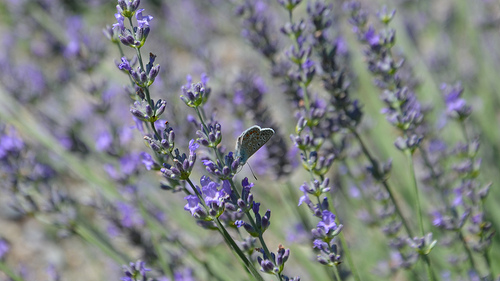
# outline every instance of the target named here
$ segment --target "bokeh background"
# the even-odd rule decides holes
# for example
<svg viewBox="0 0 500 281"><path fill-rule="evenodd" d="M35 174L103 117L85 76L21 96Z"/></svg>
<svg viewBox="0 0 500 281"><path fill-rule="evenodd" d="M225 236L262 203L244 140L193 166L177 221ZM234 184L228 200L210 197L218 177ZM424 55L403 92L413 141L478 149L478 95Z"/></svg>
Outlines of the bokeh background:
<svg viewBox="0 0 500 281"><path fill-rule="evenodd" d="M25 1L4 0L0 2L0 130L4 145L18 148L19 154L0 165L0 238L7 240L9 250L1 261L26 280L118 280L123 276L122 265L142 258L152 270L151 277L169 276L173 280L248 280L248 276L217 233L199 227L189 213L183 210L184 194L161 189L162 174L145 168L140 153L150 152L130 113L131 93L123 86L131 81L115 66L121 56L118 48L103 35L102 28L115 23L116 3L112 1L79 1L59 0ZM230 152L239 134L259 119L251 105L256 99L246 92L250 88L261 92L261 97L283 147L279 169L270 165L267 148L260 149L249 161L257 178L253 192L263 209L272 209L271 227L265 235L274 251L280 243L292 251L285 272L290 276L301 276L302 280L335 280L316 260L307 231L299 226L299 214L305 214L314 226L317 222L304 206L297 207L300 187L309 178L288 135L295 133L295 109L280 80L272 76L270 62L253 48L246 31L245 18L236 13L244 1L142 0L141 6L153 19L143 54L153 53L162 70L151 88L152 96L168 101L163 117L176 130L176 146L187 151L189 139L196 139L196 127L190 120L195 114L178 98L189 74L196 83L206 74L212 91L205 109L222 124L223 144ZM426 116L441 130L441 137L451 145L461 139L460 126L445 118L445 106L440 89L441 83L453 84L460 80L465 89L464 97L474 110L467 122L469 133L479 136L481 165L479 179L483 183L493 183L484 207L494 230L500 226L500 193L496 185L500 179L499 80L500 57L499 44L500 5L497 1L429 0L361 1L375 23L376 13L384 5L397 12L390 26L396 30L395 52L404 57L418 83L416 94L423 105L431 109ZM363 106L362 134L378 158L393 163L390 179L407 218L417 226L409 167L404 156L393 144L399 133L386 120L381 110L384 106L364 60L363 47L357 40L340 1L331 1L335 38L341 38L351 81L351 93ZM345 166L335 163L328 174L332 181L331 198L363 280L426 280L422 264L418 263L410 270L393 270L388 242L379 228L360 219L367 204L343 177ZM426 228L439 243L430 255L442 280L474 280L467 271L457 273L450 258L456 252L446 246L450 238L432 226L433 193L422 187L421 193ZM286 59L284 49L292 43L279 30L288 20L288 14L277 1L246 1L265 6L268 27L279 51L278 59ZM499 237L495 235L489 253L495 274L500 274ZM296 19L307 17L305 1L293 12ZM254 179L247 164L236 177ZM196 179L207 172L199 162L194 172ZM314 94L323 95L320 80L311 87ZM135 54L131 48L122 47L129 59ZM485 271L484 263L478 262L479 271ZM8 280L5 273L0 272L0 280Z"/></svg>

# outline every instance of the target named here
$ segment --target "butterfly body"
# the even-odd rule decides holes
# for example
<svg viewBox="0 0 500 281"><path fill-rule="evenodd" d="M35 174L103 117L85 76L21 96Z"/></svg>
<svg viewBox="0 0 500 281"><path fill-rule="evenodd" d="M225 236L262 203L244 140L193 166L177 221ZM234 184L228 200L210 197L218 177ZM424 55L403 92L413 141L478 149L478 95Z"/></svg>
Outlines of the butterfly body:
<svg viewBox="0 0 500 281"><path fill-rule="evenodd" d="M240 165L244 165L250 157L266 143L275 133L273 129L269 128L262 128L256 125L254 125L243 132L238 138L236 144L235 153L236 159L240 158Z"/></svg>

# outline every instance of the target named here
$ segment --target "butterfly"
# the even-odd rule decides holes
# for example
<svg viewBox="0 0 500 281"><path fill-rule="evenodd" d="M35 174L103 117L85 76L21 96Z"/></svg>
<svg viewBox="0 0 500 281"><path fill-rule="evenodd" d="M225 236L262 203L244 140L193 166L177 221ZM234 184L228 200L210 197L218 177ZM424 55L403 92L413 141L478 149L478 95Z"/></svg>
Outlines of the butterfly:
<svg viewBox="0 0 500 281"><path fill-rule="evenodd" d="M236 159L240 158L240 166L244 165L250 157L266 143L267 143L276 132L271 128L262 128L256 125L254 125L243 132L238 138L236 144L235 153Z"/></svg>

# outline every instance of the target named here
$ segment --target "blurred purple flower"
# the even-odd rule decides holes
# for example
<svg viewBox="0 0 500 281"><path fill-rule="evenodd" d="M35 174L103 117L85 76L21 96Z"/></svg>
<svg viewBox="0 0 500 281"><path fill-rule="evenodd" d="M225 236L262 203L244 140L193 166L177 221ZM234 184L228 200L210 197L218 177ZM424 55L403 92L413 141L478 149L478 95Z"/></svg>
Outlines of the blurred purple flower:
<svg viewBox="0 0 500 281"><path fill-rule="evenodd" d="M129 267L125 266L123 266L123 268L125 276L120 279L123 281L130 281L143 280L147 280L146 272L151 271L151 269L145 267L145 262L139 260L135 263L131 262ZM138 277L142 277L143 278L138 278Z"/></svg>
<svg viewBox="0 0 500 281"><path fill-rule="evenodd" d="M120 222L124 228L130 228L136 226L142 226L144 225L144 221L142 217L139 213L137 209L133 206L125 202L119 202L115 205L120 215Z"/></svg>
<svg viewBox="0 0 500 281"><path fill-rule="evenodd" d="M49 277L49 280L53 281L57 281L61 280L61 277L56 267L52 264L47 267L46 272Z"/></svg>
<svg viewBox="0 0 500 281"><path fill-rule="evenodd" d="M147 170L151 170L155 165L155 163L151 155L145 152L141 152L141 155L140 153L142 163L144 164Z"/></svg>
<svg viewBox="0 0 500 281"><path fill-rule="evenodd" d="M68 58L75 57L79 54L80 50L80 38L79 34L83 25L81 16L73 16L66 19L66 25L67 28L66 33L69 39L69 43L66 46L64 52L64 57Z"/></svg>
<svg viewBox="0 0 500 281"><path fill-rule="evenodd" d="M10 248L10 246L8 242L4 239L0 238L0 259L1 259L9 252Z"/></svg>
<svg viewBox="0 0 500 281"><path fill-rule="evenodd" d="M174 273L174 280L177 281L194 281L196 280L193 275L193 270L190 268L186 268L183 270L176 270Z"/></svg>
<svg viewBox="0 0 500 281"><path fill-rule="evenodd" d="M441 89L446 105L447 109L446 111L449 116L453 117L457 117L463 119L469 116L472 111L471 107L467 105L466 101L461 97L464 90L461 84L459 82L454 85L449 85L444 83L441 85Z"/></svg>
<svg viewBox="0 0 500 281"><path fill-rule="evenodd" d="M111 147L113 140L113 139L109 131L106 130L99 133L96 139L95 145L97 151L106 151L111 148Z"/></svg>
<svg viewBox="0 0 500 281"><path fill-rule="evenodd" d="M18 154L24 147L24 143L22 139L16 136L15 132L11 134L5 134L0 136L0 159L5 157L10 154Z"/></svg>
<svg viewBox="0 0 500 281"><path fill-rule="evenodd" d="M124 155L120 160L120 162L121 172L128 176L129 175L131 175L136 172L138 167L141 160L139 154L135 153L129 153L131 154Z"/></svg>

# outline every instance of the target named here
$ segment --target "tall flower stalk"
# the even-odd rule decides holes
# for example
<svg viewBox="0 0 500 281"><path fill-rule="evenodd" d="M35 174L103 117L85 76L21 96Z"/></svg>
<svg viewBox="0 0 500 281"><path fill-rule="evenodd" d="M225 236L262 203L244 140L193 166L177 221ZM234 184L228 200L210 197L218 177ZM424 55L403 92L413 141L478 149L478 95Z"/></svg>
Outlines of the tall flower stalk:
<svg viewBox="0 0 500 281"><path fill-rule="evenodd" d="M180 152L175 143L175 133L167 123L162 130L157 129L156 123L165 110L166 102L160 99L156 102L152 99L149 87L152 85L161 68L154 64L156 56L151 53L148 65L143 64L141 50L150 31L149 23L153 16L142 16L143 9L138 9L138 1L119 1L118 12L115 16L118 22L113 29L108 31L109 38L118 38L122 44L135 49L138 66L124 57L118 67L127 73L134 84L136 95L134 104L130 110L134 117L148 125L149 132L144 137L155 154L155 160L159 162L150 166L157 167L164 166L160 170L169 183L169 190L179 188L187 194L185 210L189 211L202 227L217 230L228 245L240 259L250 274L257 280L262 280L249 258L240 248L231 236L226 228L232 226L243 227L252 236L257 237L260 243L262 256L258 261L263 272L275 275L279 280L288 279L282 272L290 252L280 246L277 255L270 252L263 235L270 223L270 209L262 217L259 212L259 203L253 201L253 195L249 193L251 186L245 178L242 183L243 188L238 188L232 180L240 165L240 159L234 159L232 151L225 156L220 146L222 140L221 125L215 120L206 120L204 107L209 97L211 89L207 87L208 79L205 75L201 83L183 86L181 98L184 103L195 111L200 128L197 132L198 138L189 142L189 155ZM216 177L219 181L213 181L204 175L201 179L201 189L192 182L192 174L197 159L196 152L200 144L209 148L212 153L213 161L209 156L202 161L209 173ZM125 28L124 19L128 18L130 28ZM134 14L137 20L137 27L131 22ZM248 220L233 220L240 217L242 213Z"/></svg>

